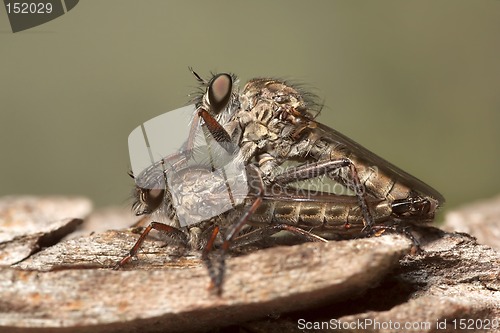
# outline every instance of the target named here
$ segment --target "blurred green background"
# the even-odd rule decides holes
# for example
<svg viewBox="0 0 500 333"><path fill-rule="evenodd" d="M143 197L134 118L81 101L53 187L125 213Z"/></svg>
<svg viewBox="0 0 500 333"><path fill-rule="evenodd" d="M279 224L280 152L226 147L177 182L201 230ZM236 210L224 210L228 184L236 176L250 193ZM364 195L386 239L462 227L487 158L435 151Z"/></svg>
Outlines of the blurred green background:
<svg viewBox="0 0 500 333"><path fill-rule="evenodd" d="M98 205L126 205L133 184L127 175L129 169L127 139L129 132L144 121L186 104L197 83L187 69L189 65L205 77L212 71L229 71L239 74L242 83L255 76L279 76L305 83L324 100L325 107L319 120L344 133L395 164L440 190L448 200L446 210L468 201L493 196L500 191L497 173L500 167L500 0L381 1L186 1L86 0L58 19L19 33L12 34L4 8L0 9L0 194L63 194L88 196Z"/></svg>

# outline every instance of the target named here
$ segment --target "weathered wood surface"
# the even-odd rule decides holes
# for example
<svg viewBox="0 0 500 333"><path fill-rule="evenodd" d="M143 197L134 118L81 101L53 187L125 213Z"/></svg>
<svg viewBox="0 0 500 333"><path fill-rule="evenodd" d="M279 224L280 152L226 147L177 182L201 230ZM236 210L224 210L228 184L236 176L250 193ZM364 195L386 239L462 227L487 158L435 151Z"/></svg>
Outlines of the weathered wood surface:
<svg viewBox="0 0 500 333"><path fill-rule="evenodd" d="M269 314L301 309L358 293L374 285L388 272L409 249L408 241L399 237L384 237L353 242L342 242L326 244L305 244L300 246L273 248L228 260L226 281L223 295L218 297L207 290L209 280L205 269L196 256L181 257L168 255L174 248L148 243L139 260L125 270L115 271L108 268L120 259L133 242L131 235L123 232L109 232L91 237L70 240L39 253L30 260L16 266L25 270L6 268L0 271L0 287L4 301L0 324L9 327L65 327L73 333L78 326L80 332L111 331L149 331L153 324L169 331L182 331L215 327L263 317ZM53 271L39 272L31 269L48 269Z"/></svg>
<svg viewBox="0 0 500 333"><path fill-rule="evenodd" d="M92 211L92 204L88 199L80 198L47 197L43 198L24 196L26 197L5 197L0 200L0 265L8 265L21 261L40 249L41 247L53 245L63 237L73 231L82 223L82 219Z"/></svg>
<svg viewBox="0 0 500 333"><path fill-rule="evenodd" d="M64 240L29 256L17 264L0 267L0 332L169 332L206 331L233 325L254 332L281 332L300 331L300 319L310 323L337 320L344 322L362 322L367 319L381 323L400 323L429 322L432 326L413 330L421 332L435 332L437 322L447 319L448 326L442 332L454 332L450 324L451 319L500 319L500 254L488 247L479 244L469 235L442 232L434 228L418 228L425 253L417 255L408 255L411 244L407 239L393 235L323 244L311 243L288 247L275 247L228 259L226 281L221 298L207 290L209 279L197 253L189 252L152 238L147 240L137 260L117 271L110 268L125 255L138 236L127 229L103 231L92 234L85 232L79 237ZM408 329L380 329L366 325L361 332L402 332ZM105 221L110 219L110 213L101 214ZM130 223L129 217L123 217L124 226Z"/></svg>
<svg viewBox="0 0 500 333"><path fill-rule="evenodd" d="M490 246L500 252L500 196L499 196L486 200L480 201L466 205L454 211L450 212L446 215L444 229L450 231L457 231L470 234L477 238L479 243Z"/></svg>
<svg viewBox="0 0 500 333"><path fill-rule="evenodd" d="M404 324L419 325L414 331L423 332L453 332L462 331L453 326L452 320L476 320L474 330L463 330L480 332L479 325L489 320L498 320L498 325L496 329L483 330L490 332L500 332L500 254L487 246L480 245L470 236L463 234L447 234L443 233L440 238L432 242L425 247L426 252L423 256L413 257L409 256L401 261L401 265L385 283L386 289L382 288L377 291L386 297L396 297L407 296L407 300L384 311L368 311L338 318L343 321L363 321L367 319L381 323L399 322L401 329L391 331L405 331ZM446 321L445 329L437 330L437 322L442 323ZM375 331L372 326L369 331ZM392 330L382 330L388 332Z"/></svg>

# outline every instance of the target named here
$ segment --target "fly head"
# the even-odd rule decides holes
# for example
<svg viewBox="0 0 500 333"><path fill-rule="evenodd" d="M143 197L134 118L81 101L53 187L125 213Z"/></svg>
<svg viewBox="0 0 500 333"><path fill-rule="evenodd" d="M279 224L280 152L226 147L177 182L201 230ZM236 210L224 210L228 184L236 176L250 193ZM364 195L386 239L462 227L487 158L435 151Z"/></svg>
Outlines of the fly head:
<svg viewBox="0 0 500 333"><path fill-rule="evenodd" d="M197 109L202 109L206 111L218 121L222 124L225 124L232 115L239 107L238 89L237 87L238 79L234 74L226 73L213 74L209 80L202 79L198 74L191 69L191 71L198 81L201 83L200 92L194 99Z"/></svg>

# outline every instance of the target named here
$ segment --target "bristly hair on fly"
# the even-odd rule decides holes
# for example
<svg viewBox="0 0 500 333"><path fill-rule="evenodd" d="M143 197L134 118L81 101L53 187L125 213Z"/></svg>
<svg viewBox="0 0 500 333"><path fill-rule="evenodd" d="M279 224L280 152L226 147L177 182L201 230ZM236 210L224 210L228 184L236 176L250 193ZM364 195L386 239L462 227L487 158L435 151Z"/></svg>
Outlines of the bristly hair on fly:
<svg viewBox="0 0 500 333"><path fill-rule="evenodd" d="M319 114L324 106L324 101L320 101L320 99L318 95L312 92L313 88L308 84L299 81L295 79L288 79L281 77L259 77L252 79L252 81L263 80L263 81L278 82L283 85L296 91L298 95L297 97L302 100L308 113L302 115L307 118L312 120L316 118Z"/></svg>
<svg viewBox="0 0 500 333"><path fill-rule="evenodd" d="M259 77L252 80L260 80L277 81L296 90L306 105L308 114L303 116L312 120L317 118L321 112L324 106L324 101L319 101L320 99L317 95L311 92L311 87L307 87L306 84L300 83L296 81L281 78ZM208 80L204 79L190 67L188 68L200 84L197 88L196 92L189 94L191 98L189 103L194 103L197 108L208 103L203 99L206 99L206 95L207 89L213 81L220 73L210 72L210 79ZM225 109L231 108L232 112L220 112L221 115L232 113L240 106L239 99L239 78L233 73L223 73L230 76L232 80L232 89L230 101ZM223 116L213 115L218 120L224 123L224 119L218 119Z"/></svg>
<svg viewBox="0 0 500 333"><path fill-rule="evenodd" d="M325 104L324 100L320 101L320 97L316 94L312 92L313 88L310 85L292 80L293 81L287 80L283 80L284 83L289 86L298 91L298 92L302 97L306 105L311 120L316 119L320 114L323 109Z"/></svg>

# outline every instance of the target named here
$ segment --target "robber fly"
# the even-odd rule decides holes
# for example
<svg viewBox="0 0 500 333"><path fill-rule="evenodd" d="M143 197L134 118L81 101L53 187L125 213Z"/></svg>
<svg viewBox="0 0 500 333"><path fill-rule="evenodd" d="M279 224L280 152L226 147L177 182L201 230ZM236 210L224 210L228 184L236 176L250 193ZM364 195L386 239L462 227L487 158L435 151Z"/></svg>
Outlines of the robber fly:
<svg viewBox="0 0 500 333"><path fill-rule="evenodd" d="M292 182L326 176L352 190L357 198L364 218L364 230L369 234L375 222L367 201L369 197L388 201L392 208L392 217L395 222L402 221L428 222L433 220L436 210L444 204L444 198L438 191L385 160L339 132L315 120L320 108L313 95L309 94L282 80L267 78L258 78L250 80L240 93L236 84L236 76L231 74L215 74L208 82L193 72L202 85L202 93L196 98L197 114L205 123L216 139L222 142L231 142L239 147L239 159L259 167L267 184L288 184ZM300 165L283 171L279 167L290 161L296 161Z"/></svg>
<svg viewBox="0 0 500 333"><path fill-rule="evenodd" d="M303 189L275 184L271 186L265 185L257 168L251 165L243 172L231 179L232 184L228 186L228 179L224 173L203 165L193 165L182 168L174 173L163 168L163 160L152 165L135 178L136 182L133 207L137 215L152 215L157 214L168 217L172 222L166 223L152 222L143 232L128 254L117 264L116 268L122 267L136 255L149 232L154 229L165 234L174 241L194 250L202 250L202 259L206 266L214 288L220 295L225 268L225 258L229 250L264 241L280 231L286 231L308 241L325 242L332 239L349 238L358 234L363 227L363 217L356 198L352 196L307 191ZM243 196L238 204L217 214L206 215L205 209L217 211L218 206L226 201L228 190L244 180L249 186L249 192L245 194L235 191L234 196ZM368 204L378 225L384 225L391 219L392 207L387 201L370 198ZM214 246L220 249L215 266L210 259L209 254ZM170 175L174 178L165 186L165 178ZM183 225L182 219L198 222Z"/></svg>
<svg viewBox="0 0 500 333"><path fill-rule="evenodd" d="M253 164L246 166L238 159L239 151L233 148L227 153L229 145L220 145L218 141L204 125L197 131L185 130L189 133L175 134L175 128L188 128L189 119L181 124L194 109L181 108L148 121L134 130L129 137L129 147L134 180L136 184L133 194L134 201L132 206L136 215L151 218L151 222L125 257L117 264L116 268L122 267L136 255L148 234L154 229L168 236L169 240L195 250L200 250L214 287L220 292L223 279L225 256L230 249L238 249L268 240L276 233L283 230L310 241L323 241L357 236L363 227L363 217L357 199L352 196L335 195L276 183L264 183L260 170ZM387 201L369 197L367 203L377 224L381 226L391 222L392 205ZM221 251L216 257L215 266L209 255L213 247Z"/></svg>
<svg viewBox="0 0 500 333"><path fill-rule="evenodd" d="M314 241L322 241L345 236L349 238L369 235L386 230L402 231L413 239L402 227L408 222L427 222L433 219L436 209L445 202L437 191L384 160L338 132L317 122L314 111L317 105L311 96L282 81L270 79L256 79L249 81L241 93L236 86L236 76L228 74L216 74L207 82L193 72L202 85L202 91L197 97L187 141L173 150L174 161L163 152L161 161L152 161L145 171L137 172L134 209L138 215L156 214L171 217L172 223L151 222L129 253L117 266L122 267L136 254L148 233L153 229L166 233L193 248L203 249L202 254L214 286L220 288L222 283L224 254L231 247L262 239L280 230L286 230ZM241 174L248 175L248 170L256 170L251 179L260 179L260 187L250 186L255 191L236 193L227 189L228 180L239 178L228 178L224 171L214 177L214 168L198 161L189 165L199 132L208 135L230 156L230 160L247 166ZM355 196L345 196L328 193L315 193L292 186L294 182L313 179L325 175L354 191ZM207 255L215 245L222 250L220 270L216 272ZM210 211L219 205L221 197L230 198L231 205L214 213L199 212L199 201ZM292 160L300 164L296 167L281 172L279 167ZM176 122L171 120L158 128L168 133ZM176 169L174 177L169 176L170 169ZM170 137L161 141L160 146L170 141ZM213 156L218 160L220 153Z"/></svg>

